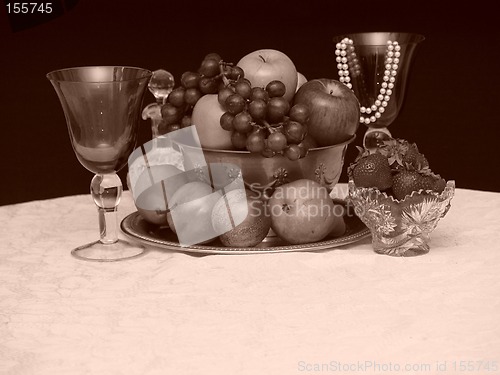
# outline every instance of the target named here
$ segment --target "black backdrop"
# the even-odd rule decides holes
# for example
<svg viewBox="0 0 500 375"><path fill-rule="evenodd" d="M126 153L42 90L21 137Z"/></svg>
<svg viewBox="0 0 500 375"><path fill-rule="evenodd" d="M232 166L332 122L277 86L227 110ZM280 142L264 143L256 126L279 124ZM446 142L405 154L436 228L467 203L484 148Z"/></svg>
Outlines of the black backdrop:
<svg viewBox="0 0 500 375"><path fill-rule="evenodd" d="M459 188L500 191L497 144L499 140L500 35L497 17L488 2L477 1L464 5L448 2L411 1L398 3L389 1L208 1L200 2L180 1L75 0L63 2L67 12L49 21L19 30L10 24L4 3L0 12L1 81L0 100L0 179L0 205L88 192L92 175L79 164L71 148L63 113L53 88L45 78L47 72L58 68L89 65L126 65L169 70L178 80L183 71L196 69L206 52L219 52L225 60L236 62L244 55L256 49L271 48L283 51L294 61L299 71L309 78L337 78L332 39L333 35L364 31L409 31L424 34L426 39L418 48L411 73L405 102L399 117L390 128L394 136L417 142L430 161L432 169L449 179L455 179ZM143 122L139 142L146 142L150 136L149 123ZM348 150L346 164L354 158L356 151L353 144ZM356 144L360 144L365 128L361 125ZM154 100L148 92L145 104ZM340 181L346 181L345 171Z"/></svg>

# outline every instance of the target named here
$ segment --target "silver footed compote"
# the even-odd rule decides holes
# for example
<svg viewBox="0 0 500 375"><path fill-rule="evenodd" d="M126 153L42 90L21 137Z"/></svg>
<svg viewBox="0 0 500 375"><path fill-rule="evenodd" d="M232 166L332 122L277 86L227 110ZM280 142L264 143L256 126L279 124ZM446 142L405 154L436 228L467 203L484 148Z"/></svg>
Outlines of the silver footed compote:
<svg viewBox="0 0 500 375"><path fill-rule="evenodd" d="M334 37L336 60L339 80L354 91L359 101L361 113L360 122L368 127L363 140L364 147L370 149L375 147L385 140L392 137L388 128L396 119L403 104L410 68L416 47L425 39L422 35L412 33L390 32L369 32L349 34Z"/></svg>
<svg viewBox="0 0 500 375"><path fill-rule="evenodd" d="M64 112L72 145L77 158L84 167L95 174L90 186L91 195L98 209L100 234L100 239L73 249L71 254L79 259L98 261L116 261L136 257L144 253L144 247L118 238L117 208L122 194L122 182L117 174L127 163L129 154L135 149L143 99L152 73L147 69L119 66L96 66L64 69L50 72L47 76L56 91Z"/></svg>

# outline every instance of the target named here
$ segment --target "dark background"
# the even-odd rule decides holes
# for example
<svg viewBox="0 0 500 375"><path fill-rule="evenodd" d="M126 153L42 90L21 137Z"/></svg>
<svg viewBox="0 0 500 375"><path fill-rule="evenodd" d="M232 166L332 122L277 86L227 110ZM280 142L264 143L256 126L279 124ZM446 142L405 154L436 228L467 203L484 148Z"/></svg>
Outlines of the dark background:
<svg viewBox="0 0 500 375"><path fill-rule="evenodd" d="M237 62L242 56L257 49L272 48L286 53L307 78L337 78L332 37L339 34L366 31L405 31L421 33L427 38L418 48L411 72L405 103L396 122L390 128L394 136L416 142L429 159L432 169L446 178L456 180L457 187L500 192L497 144L499 140L500 35L498 17L489 2L477 1L464 4L433 1L304 1L208 1L200 2L178 1L75 0L55 2L61 15L46 22L24 18L9 19L4 2L0 11L1 82L0 99L0 205L88 192L92 174L81 166L72 151L61 106L45 74L53 69L89 65L125 65L168 70L178 79L184 70L196 70L205 53L218 52L227 61ZM146 142L150 137L149 123L143 121L139 142ZM357 151L352 144L348 150L346 163L352 161ZM355 145L360 145L365 128L361 125ZM152 95L147 93L145 104L153 101ZM345 171L340 181L346 181Z"/></svg>

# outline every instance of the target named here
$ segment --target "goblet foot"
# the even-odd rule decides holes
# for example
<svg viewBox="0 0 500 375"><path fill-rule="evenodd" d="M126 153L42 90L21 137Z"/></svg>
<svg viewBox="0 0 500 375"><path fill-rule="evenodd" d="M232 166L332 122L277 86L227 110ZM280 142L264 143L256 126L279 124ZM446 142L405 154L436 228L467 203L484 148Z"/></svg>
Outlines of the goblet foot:
<svg viewBox="0 0 500 375"><path fill-rule="evenodd" d="M139 257L146 253L146 248L121 239L117 241L109 244L102 243L100 240L77 247L70 252L74 257L81 260L101 262L112 262L126 260Z"/></svg>

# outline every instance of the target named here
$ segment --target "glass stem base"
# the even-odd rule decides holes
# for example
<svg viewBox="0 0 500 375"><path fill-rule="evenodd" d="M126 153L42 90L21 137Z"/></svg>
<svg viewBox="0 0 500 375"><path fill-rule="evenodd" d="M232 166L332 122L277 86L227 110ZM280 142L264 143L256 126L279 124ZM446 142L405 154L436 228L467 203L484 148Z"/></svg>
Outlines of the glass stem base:
<svg viewBox="0 0 500 375"><path fill-rule="evenodd" d="M122 184L120 178L114 173L108 174L96 174L92 180L90 188L92 197L97 207L98 211L100 238L99 240L80 246L72 250L71 253L75 258L82 260L105 262L111 262L135 258L145 253L145 247L118 238L118 226L117 209L121 198L122 190Z"/></svg>
<svg viewBox="0 0 500 375"><path fill-rule="evenodd" d="M120 239L115 242L110 244L108 243L102 243L100 240L83 245L76 248L71 251L72 256L80 260L103 262L113 262L131 259L144 255L146 251L145 247Z"/></svg>
<svg viewBox="0 0 500 375"><path fill-rule="evenodd" d="M369 128L366 132L363 139L363 147L368 150L373 150L383 145L383 142L391 139L393 137L387 127L383 127L381 128Z"/></svg>

